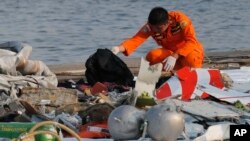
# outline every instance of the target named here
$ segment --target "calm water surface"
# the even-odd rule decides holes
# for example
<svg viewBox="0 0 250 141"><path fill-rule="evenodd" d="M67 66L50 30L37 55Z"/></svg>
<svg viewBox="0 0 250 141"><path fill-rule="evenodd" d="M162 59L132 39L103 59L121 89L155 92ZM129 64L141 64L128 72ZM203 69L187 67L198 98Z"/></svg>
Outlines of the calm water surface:
<svg viewBox="0 0 250 141"><path fill-rule="evenodd" d="M250 48L250 4L249 0L0 0L0 43L14 40L28 43L33 46L33 51L30 58L33 59L41 60L48 64L57 64L78 62L82 62L95 52L99 48L110 48L118 44L125 39L133 35L144 23L147 19L148 14L151 9L156 6L162 6L169 10L180 10L186 13L193 21L197 35L203 44L206 51L221 51L238 50ZM131 57L137 57L144 56L149 49L156 46L151 38L141 46Z"/></svg>

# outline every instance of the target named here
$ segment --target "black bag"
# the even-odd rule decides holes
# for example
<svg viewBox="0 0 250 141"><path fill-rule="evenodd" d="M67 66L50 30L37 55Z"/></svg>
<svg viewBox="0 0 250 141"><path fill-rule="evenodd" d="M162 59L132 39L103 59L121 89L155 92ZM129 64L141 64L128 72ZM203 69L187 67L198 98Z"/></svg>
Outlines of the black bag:
<svg viewBox="0 0 250 141"><path fill-rule="evenodd" d="M89 84L92 86L97 82L113 82L120 85L131 86L135 85L134 84L133 80L134 76L133 75L127 66L119 57L115 55L108 49L97 49L96 53L95 53L88 58L85 64L86 70L85 75Z"/></svg>

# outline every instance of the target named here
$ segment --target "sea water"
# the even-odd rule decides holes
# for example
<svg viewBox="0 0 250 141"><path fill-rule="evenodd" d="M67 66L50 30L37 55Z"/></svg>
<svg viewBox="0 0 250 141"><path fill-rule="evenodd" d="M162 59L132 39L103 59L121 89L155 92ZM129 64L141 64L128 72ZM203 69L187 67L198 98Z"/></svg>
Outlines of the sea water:
<svg viewBox="0 0 250 141"><path fill-rule="evenodd" d="M250 48L250 4L249 0L0 0L0 43L8 41L19 41L28 43L34 48L30 58L34 60L41 60L48 64L58 64L78 62L83 62L99 48L110 48L121 43L125 39L135 34L140 27L147 21L148 14L153 7L157 6L161 6L169 10L180 10L186 13L192 19L196 32L198 38L203 44L206 51L225 51L240 50ZM148 50L158 45L150 38L145 42L130 57L138 57L145 56Z"/></svg>

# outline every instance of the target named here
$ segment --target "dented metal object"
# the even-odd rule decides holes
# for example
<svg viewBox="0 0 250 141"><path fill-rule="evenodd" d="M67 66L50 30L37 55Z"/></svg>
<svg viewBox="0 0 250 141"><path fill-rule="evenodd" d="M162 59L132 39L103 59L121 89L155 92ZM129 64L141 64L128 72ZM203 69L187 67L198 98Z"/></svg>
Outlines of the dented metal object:
<svg viewBox="0 0 250 141"><path fill-rule="evenodd" d="M135 106L126 105L122 105L124 106L120 106L113 110L108 119L108 128L111 135L113 139L124 140L134 139L138 139L142 135L142 131L141 126L143 125L144 121L144 119L145 111L140 110L134 107Z"/></svg>
<svg viewBox="0 0 250 141"><path fill-rule="evenodd" d="M174 109L171 109L171 107L167 105L163 104L158 105L154 106L146 112L146 120L148 123L147 132L149 136L150 137L154 140L159 141L174 141L180 136L184 129L185 123L184 119L184 115L182 113L178 112Z"/></svg>

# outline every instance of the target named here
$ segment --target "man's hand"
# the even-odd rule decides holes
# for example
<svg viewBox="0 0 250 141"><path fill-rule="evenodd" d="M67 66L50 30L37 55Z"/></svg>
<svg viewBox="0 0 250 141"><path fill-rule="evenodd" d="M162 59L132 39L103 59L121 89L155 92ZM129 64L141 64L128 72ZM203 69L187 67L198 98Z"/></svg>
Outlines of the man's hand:
<svg viewBox="0 0 250 141"><path fill-rule="evenodd" d="M115 46L114 47L113 46L111 50L116 56L120 51L120 50L119 46Z"/></svg>
<svg viewBox="0 0 250 141"><path fill-rule="evenodd" d="M176 62L177 58L173 57L174 56L170 56L166 58L163 62L165 62L165 64L164 68L166 72L170 72L169 71L173 70L174 67Z"/></svg>

